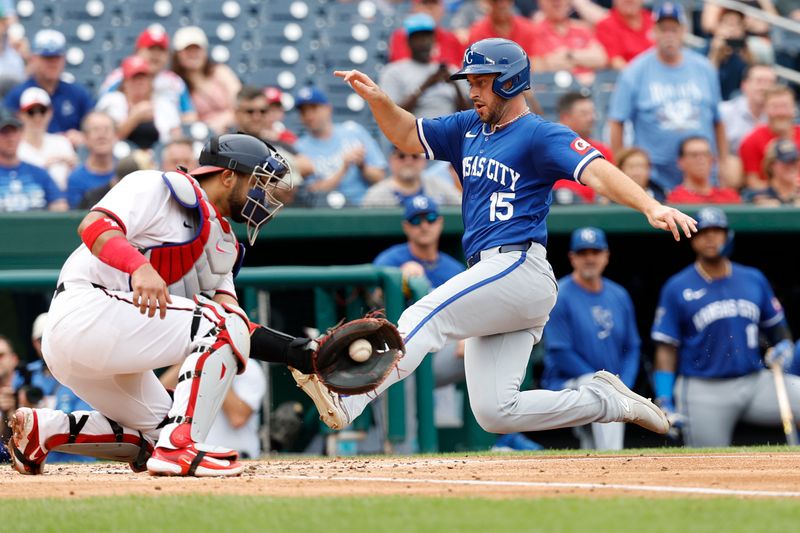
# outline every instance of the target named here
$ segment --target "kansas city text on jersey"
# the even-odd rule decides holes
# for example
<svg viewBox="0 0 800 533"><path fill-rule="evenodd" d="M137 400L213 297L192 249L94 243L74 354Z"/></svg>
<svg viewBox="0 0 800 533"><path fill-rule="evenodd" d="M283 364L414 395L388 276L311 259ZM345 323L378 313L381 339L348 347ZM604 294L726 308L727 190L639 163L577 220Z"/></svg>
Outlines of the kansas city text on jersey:
<svg viewBox="0 0 800 533"><path fill-rule="evenodd" d="M520 177L520 173L497 160L485 157L473 156L469 156L462 159L462 174L465 179L469 176L478 177L484 177L505 186L510 185L510 191L515 192L516 183Z"/></svg>

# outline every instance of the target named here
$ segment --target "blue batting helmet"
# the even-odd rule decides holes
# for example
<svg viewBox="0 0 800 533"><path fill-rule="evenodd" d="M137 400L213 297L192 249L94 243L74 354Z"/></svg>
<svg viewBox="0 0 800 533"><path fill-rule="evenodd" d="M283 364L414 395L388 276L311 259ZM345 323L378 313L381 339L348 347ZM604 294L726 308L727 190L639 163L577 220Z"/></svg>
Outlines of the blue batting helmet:
<svg viewBox="0 0 800 533"><path fill-rule="evenodd" d="M530 61L526 53L519 45L512 41L500 38L488 38L476 42L469 46L464 54L462 68L450 77L454 80L464 79L470 74L499 74L493 84L493 92L504 98L511 98L530 88ZM507 90L503 86L511 80L511 85Z"/></svg>

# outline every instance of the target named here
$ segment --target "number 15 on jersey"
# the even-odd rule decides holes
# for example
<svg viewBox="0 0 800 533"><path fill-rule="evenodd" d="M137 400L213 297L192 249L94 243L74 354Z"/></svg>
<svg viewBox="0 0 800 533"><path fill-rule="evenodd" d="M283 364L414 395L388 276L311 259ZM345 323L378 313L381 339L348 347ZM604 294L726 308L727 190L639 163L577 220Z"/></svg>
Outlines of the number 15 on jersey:
<svg viewBox="0 0 800 533"><path fill-rule="evenodd" d="M515 193L499 192L494 192L491 196L490 211L489 215L492 222L499 220L504 221L510 219L513 215L514 208L511 202L515 197Z"/></svg>

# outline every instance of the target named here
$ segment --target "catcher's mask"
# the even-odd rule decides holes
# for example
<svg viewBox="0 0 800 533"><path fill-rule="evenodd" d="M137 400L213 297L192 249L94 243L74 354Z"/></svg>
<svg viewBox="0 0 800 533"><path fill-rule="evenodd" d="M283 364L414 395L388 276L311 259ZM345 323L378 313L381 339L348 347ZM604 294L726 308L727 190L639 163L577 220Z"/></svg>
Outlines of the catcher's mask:
<svg viewBox="0 0 800 533"><path fill-rule="evenodd" d="M229 169L239 173L249 175L248 192L246 201L241 213L246 222L248 242L253 245L261 228L284 205L271 194L274 189L292 189L291 169L287 161L273 146L251 135L237 133L212 137L205 145L199 157L200 167L190 172L195 176L202 173Z"/></svg>

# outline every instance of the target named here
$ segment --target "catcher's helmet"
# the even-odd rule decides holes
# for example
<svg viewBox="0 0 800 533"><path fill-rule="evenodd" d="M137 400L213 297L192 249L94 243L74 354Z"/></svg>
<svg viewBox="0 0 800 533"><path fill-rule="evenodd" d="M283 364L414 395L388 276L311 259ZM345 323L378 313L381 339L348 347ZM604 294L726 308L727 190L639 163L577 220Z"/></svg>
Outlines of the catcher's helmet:
<svg viewBox="0 0 800 533"><path fill-rule="evenodd" d="M488 38L476 42L469 46L464 54L462 68L451 76L452 80L464 79L470 74L499 74L493 84L493 92L504 98L511 98L530 88L530 61L526 53L519 45L512 41L500 38ZM511 85L507 90L503 86L511 80Z"/></svg>
<svg viewBox="0 0 800 533"><path fill-rule="evenodd" d="M194 176L230 169L234 172L250 176L248 197L240 215L246 220L248 240L252 246L260 228L284 205L272 195L271 190L275 188L291 189L292 185L290 178L291 170L285 158L271 145L253 136L247 134L235 133L212 137L203 147L199 159L201 166L189 172Z"/></svg>

